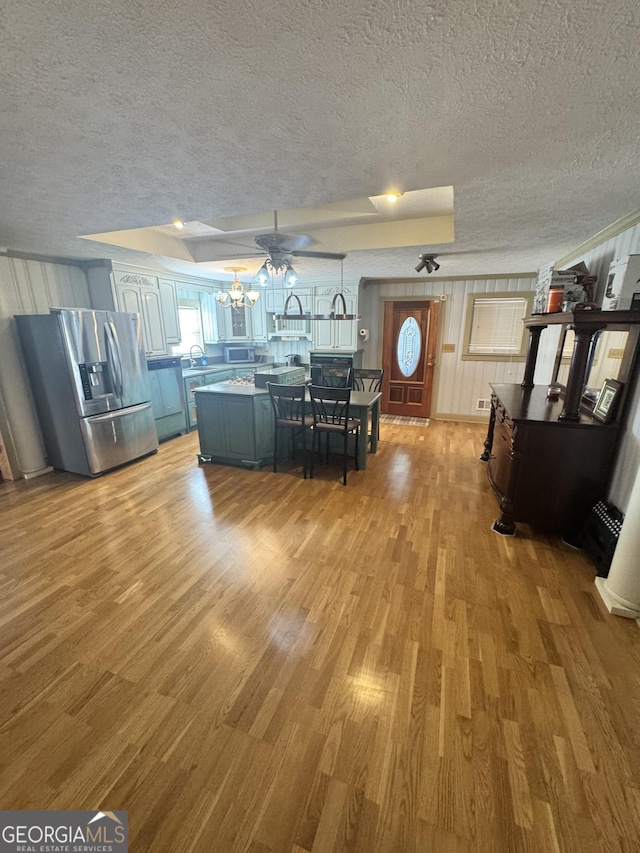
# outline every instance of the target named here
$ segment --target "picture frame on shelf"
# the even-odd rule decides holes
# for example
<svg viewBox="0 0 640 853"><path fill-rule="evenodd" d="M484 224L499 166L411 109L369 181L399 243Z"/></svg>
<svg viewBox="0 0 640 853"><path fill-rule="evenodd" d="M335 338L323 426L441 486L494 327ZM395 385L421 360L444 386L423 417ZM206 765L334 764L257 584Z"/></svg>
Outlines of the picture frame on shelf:
<svg viewBox="0 0 640 853"><path fill-rule="evenodd" d="M593 416L602 422L607 423L614 417L622 388L624 384L614 379L605 379L594 405L593 412Z"/></svg>

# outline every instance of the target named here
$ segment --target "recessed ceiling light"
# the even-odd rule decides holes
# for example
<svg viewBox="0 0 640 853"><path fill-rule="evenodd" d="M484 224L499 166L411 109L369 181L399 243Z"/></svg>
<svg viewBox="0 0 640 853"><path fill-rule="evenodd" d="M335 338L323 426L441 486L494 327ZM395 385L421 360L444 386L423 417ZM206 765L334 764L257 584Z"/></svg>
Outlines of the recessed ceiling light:
<svg viewBox="0 0 640 853"><path fill-rule="evenodd" d="M181 220L177 219L173 221L173 225L179 230L183 230L185 223Z"/></svg>
<svg viewBox="0 0 640 853"><path fill-rule="evenodd" d="M391 192L386 194L386 200L389 202L394 203L401 198L402 194L403 193L399 192L395 191L396 192Z"/></svg>

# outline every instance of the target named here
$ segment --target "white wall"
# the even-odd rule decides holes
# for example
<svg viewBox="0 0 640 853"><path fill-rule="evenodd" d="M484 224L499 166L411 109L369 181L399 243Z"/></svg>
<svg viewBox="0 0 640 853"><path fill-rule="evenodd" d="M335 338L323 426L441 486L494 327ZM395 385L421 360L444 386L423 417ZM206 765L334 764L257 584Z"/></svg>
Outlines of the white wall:
<svg viewBox="0 0 640 853"><path fill-rule="evenodd" d="M370 340L362 346L365 350L364 364L368 367L379 367L382 362L384 303L387 299L410 299L414 297L447 295L446 301L440 303L440 313L434 387L433 417L487 420L487 415L476 409L477 400L490 398L489 383L506 383L521 382L524 371L524 361L463 361L460 356L464 333L468 295L473 293L526 292L535 290L537 275L525 274L512 276L453 280L429 277L409 282L368 283L360 289L359 311L362 317L360 326L370 330ZM443 353L442 346L446 343L455 345L455 353Z"/></svg>
<svg viewBox="0 0 640 853"><path fill-rule="evenodd" d="M25 371L22 365L22 357L13 318L15 314L48 313L51 307L90 307L89 295L85 273L80 267L73 265L0 257L0 426L3 444L13 477L34 476L47 468L42 439Z"/></svg>

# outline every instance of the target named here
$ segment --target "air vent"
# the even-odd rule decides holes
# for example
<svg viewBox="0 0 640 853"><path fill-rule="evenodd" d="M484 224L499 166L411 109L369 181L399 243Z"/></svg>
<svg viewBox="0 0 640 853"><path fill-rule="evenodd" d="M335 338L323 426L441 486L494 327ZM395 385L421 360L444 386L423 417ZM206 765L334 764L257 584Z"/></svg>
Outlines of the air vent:
<svg viewBox="0 0 640 853"><path fill-rule="evenodd" d="M481 411L486 411L490 410L491 406L491 399L485 399L479 398L481 399L477 399L476 410Z"/></svg>

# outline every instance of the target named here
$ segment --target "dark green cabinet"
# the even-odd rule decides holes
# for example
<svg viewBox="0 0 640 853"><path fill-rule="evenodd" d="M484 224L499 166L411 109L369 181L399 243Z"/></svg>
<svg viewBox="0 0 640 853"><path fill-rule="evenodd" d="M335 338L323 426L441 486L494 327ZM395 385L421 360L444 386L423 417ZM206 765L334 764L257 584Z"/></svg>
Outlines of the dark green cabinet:
<svg viewBox="0 0 640 853"><path fill-rule="evenodd" d="M206 385L225 381L235 376L235 370L231 368L225 368L203 373L198 373L185 379L185 397L187 405L187 414L188 428L191 430L197 426L197 414L194 393L197 388L202 387Z"/></svg>
<svg viewBox="0 0 640 853"><path fill-rule="evenodd" d="M195 390L197 421L200 443L200 460L255 468L273 462L273 416L268 393L252 386L229 386L225 388L203 387Z"/></svg>

